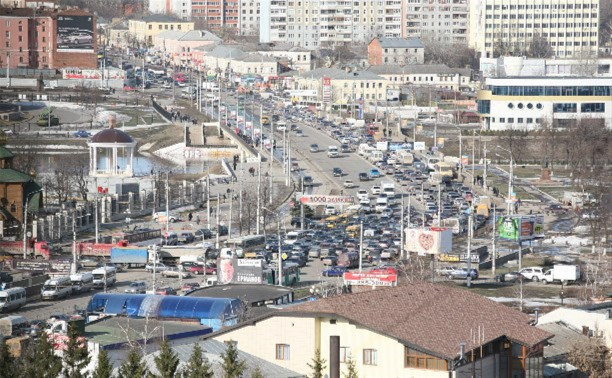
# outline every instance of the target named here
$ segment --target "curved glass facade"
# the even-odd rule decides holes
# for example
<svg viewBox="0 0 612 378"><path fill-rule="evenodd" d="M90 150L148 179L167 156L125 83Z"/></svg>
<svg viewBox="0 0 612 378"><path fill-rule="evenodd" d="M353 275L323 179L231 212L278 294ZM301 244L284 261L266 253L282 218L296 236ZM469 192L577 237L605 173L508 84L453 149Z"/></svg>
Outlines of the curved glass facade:
<svg viewBox="0 0 612 378"><path fill-rule="evenodd" d="M501 86L493 85L489 87L493 95L508 96L610 96L612 93L612 87L608 86L519 86Z"/></svg>

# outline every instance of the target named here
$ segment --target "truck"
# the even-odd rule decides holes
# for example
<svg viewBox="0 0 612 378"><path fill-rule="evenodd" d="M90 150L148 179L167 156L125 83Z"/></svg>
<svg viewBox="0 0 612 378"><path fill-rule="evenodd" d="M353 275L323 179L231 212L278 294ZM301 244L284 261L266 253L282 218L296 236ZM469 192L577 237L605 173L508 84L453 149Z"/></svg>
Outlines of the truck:
<svg viewBox="0 0 612 378"><path fill-rule="evenodd" d="M49 260L51 259L52 247L50 243L42 241L36 242L28 241L30 242L26 242L26 254L31 258ZM23 241L2 241L0 244L0 254L7 254L15 256L23 256Z"/></svg>
<svg viewBox="0 0 612 378"><path fill-rule="evenodd" d="M579 266L575 265L567 265L555 264L552 269L547 270L544 274L544 276L540 281L545 284L552 283L557 283L566 284L573 283L577 282L580 278L580 270Z"/></svg>
<svg viewBox="0 0 612 378"><path fill-rule="evenodd" d="M147 264L149 260L149 253L147 248L137 247L113 247L110 252L110 259L111 263L119 265L126 267L130 267L143 266Z"/></svg>
<svg viewBox="0 0 612 378"><path fill-rule="evenodd" d="M110 258L112 248L117 247L127 247L129 243L125 240L123 240L118 243L95 243L85 242L77 243L76 248L77 254L81 257L106 258Z"/></svg>
<svg viewBox="0 0 612 378"><path fill-rule="evenodd" d="M339 155L338 147L336 146L329 146L328 149L328 154L327 152L328 157L333 158L338 157Z"/></svg>
<svg viewBox="0 0 612 378"><path fill-rule="evenodd" d="M411 153L405 150L400 150L397 154L397 158L400 164L405 165L412 165L414 161L414 155Z"/></svg>

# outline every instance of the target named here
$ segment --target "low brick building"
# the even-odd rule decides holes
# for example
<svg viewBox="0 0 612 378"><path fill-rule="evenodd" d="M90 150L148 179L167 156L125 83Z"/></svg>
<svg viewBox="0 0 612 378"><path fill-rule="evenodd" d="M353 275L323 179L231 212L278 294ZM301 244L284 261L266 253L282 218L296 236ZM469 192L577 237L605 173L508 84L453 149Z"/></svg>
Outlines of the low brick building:
<svg viewBox="0 0 612 378"><path fill-rule="evenodd" d="M3 228L3 235L11 234L17 232L23 223L24 211L27 205L28 213L36 213L42 206L42 201L41 186L35 182L33 177L25 173L13 168L13 164L14 154L3 146L0 146L0 218Z"/></svg>
<svg viewBox="0 0 612 378"><path fill-rule="evenodd" d="M94 15L77 9L67 10L62 10L51 8L36 9L28 8L0 8L0 68L8 68L59 69L65 67L97 68L96 19Z"/></svg>
<svg viewBox="0 0 612 378"><path fill-rule="evenodd" d="M405 38L397 38L377 37L370 41L368 45L368 61L370 65L399 64L399 65L414 64L424 64L424 52L425 48L421 41L417 38L403 39Z"/></svg>

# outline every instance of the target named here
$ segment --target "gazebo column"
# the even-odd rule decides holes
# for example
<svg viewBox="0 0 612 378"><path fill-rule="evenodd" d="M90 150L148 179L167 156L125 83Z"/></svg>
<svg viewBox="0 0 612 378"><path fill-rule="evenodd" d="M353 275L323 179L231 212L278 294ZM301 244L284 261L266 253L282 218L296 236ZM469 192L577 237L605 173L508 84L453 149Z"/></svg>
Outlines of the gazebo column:
<svg viewBox="0 0 612 378"><path fill-rule="evenodd" d="M111 173L114 175L118 174L117 173L117 163L118 159L117 158L118 154L117 147L112 147L112 168Z"/></svg>
<svg viewBox="0 0 612 378"><path fill-rule="evenodd" d="M134 147L131 147L128 149L129 153L129 172L127 172L129 176L133 176L134 172L133 163L134 151Z"/></svg>

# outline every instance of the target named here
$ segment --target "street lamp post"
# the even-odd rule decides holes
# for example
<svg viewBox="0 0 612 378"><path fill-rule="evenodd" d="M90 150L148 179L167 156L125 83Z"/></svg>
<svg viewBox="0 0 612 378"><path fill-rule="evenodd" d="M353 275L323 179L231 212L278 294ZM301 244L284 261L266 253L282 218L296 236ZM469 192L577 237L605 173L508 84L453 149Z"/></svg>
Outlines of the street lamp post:
<svg viewBox="0 0 612 378"><path fill-rule="evenodd" d="M280 225L280 214L276 211L271 210L265 207L261 207L265 211L267 211L276 216L277 220L277 227L278 249L278 286L283 286L282 283L283 272L282 265L282 250L281 246L282 244L281 240Z"/></svg>
<svg viewBox="0 0 612 378"><path fill-rule="evenodd" d="M507 214L512 214L512 208L511 203L513 187L513 167L514 163L513 159L513 155L511 151L498 145L497 147L509 153L510 159L509 175L508 184L508 194L506 202L507 204ZM496 155L503 158L505 158L504 157L498 154Z"/></svg>
<svg viewBox="0 0 612 378"><path fill-rule="evenodd" d="M27 216L28 212L27 211L30 199L34 194L42 192L42 189L39 189L27 195L26 194L26 198L25 205L23 211L24 211L23 224L23 258L26 259L27 257Z"/></svg>

